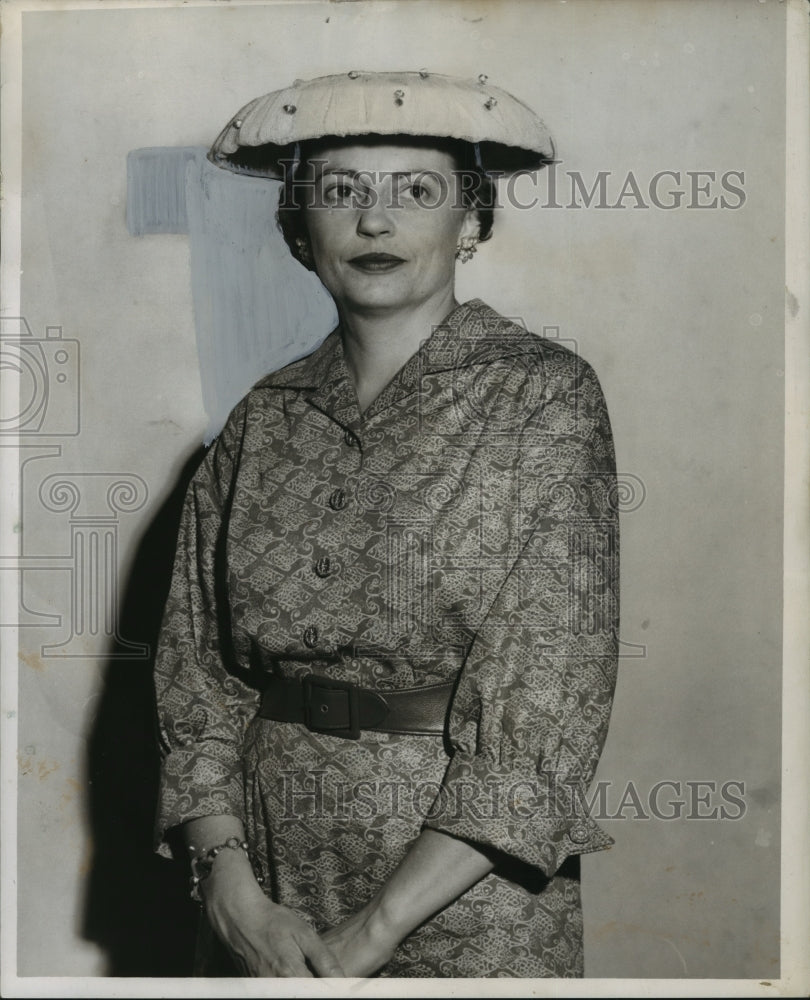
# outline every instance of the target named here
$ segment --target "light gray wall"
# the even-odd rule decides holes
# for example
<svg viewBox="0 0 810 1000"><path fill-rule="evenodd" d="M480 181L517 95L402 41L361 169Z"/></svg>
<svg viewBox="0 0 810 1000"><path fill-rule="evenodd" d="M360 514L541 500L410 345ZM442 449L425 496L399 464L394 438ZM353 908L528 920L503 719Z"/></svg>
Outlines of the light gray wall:
<svg viewBox="0 0 810 1000"><path fill-rule="evenodd" d="M281 181L235 175L207 161L207 147L173 147L134 150L128 155L127 226L133 236L165 232L188 234L194 315L203 403L210 420L205 436L206 445L220 431L231 409L263 373L273 371L311 352L338 321L334 303L314 273L300 266L293 258L277 226L272 226L282 188Z"/></svg>
<svg viewBox="0 0 810 1000"><path fill-rule="evenodd" d="M783 370L784 8L772 0L682 0L544 3L391 2L28 13L23 21L23 312L37 338L52 324L78 343L67 363L80 391L79 433L62 436L73 414L54 386L48 427L26 437L24 488L24 623L20 651L19 960L22 975L138 974L137 954L156 950L149 972L172 971L172 957L158 952L168 911L185 920L182 880L149 855L148 811L153 787L147 663L131 643L151 643L183 477L211 419L203 407L187 236L128 234L126 155L135 148L204 146L246 100L297 78L350 69L419 68L471 76L483 72L540 111L558 140L558 200L569 202L567 171L579 170L589 185L605 170L611 203L631 170L643 190L660 170L744 171L745 203L737 210L687 208L607 209L503 208L494 237L459 274L459 299L479 296L536 331L555 326L597 369L608 397L621 472L637 478L638 506L623 517L622 612L625 647L611 732L599 772L614 812L629 781L644 803L656 781L744 781L745 815L739 820L628 818L605 821L617 846L583 862L588 976L775 978L778 974ZM121 621L70 623L75 546L96 544L108 545ZM270 252L252 263L272 289L281 263ZM116 626L124 659L108 660ZM310 324L326 333L329 316L316 310ZM261 306L243 301L244 316Z"/></svg>

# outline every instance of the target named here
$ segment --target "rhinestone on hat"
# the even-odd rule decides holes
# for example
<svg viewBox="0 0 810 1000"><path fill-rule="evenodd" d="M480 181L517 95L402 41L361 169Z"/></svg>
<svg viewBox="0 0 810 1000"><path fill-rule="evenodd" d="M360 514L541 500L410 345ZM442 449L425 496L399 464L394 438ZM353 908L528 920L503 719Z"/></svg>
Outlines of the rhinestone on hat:
<svg viewBox="0 0 810 1000"><path fill-rule="evenodd" d="M528 107L494 86L496 78L472 71L466 79L437 75L428 67L415 65L413 72L368 72L354 68L342 71L339 76L327 76L305 81L265 96L258 108L253 101L231 116L228 126L215 141L209 153L211 161L228 169L257 176L284 174L272 148L267 151L271 161L254 166L252 160L244 162L234 155L239 148L252 144L282 148L327 127L317 110L329 102L334 90L347 92L329 117L329 133L355 134L359 115L364 131L395 135L409 125L424 84L430 83L431 97L445 89L458 108L433 108L441 134L469 137L471 130L466 118L472 119L472 134L481 142L494 144L492 165L503 161L507 172L513 172L516 165L525 163L529 170L539 169L552 155L553 145L545 127ZM356 82L370 99L356 108L348 92ZM517 151L513 157L499 150L512 148ZM392 105L398 114L390 116ZM488 93L489 81L493 81L493 88Z"/></svg>

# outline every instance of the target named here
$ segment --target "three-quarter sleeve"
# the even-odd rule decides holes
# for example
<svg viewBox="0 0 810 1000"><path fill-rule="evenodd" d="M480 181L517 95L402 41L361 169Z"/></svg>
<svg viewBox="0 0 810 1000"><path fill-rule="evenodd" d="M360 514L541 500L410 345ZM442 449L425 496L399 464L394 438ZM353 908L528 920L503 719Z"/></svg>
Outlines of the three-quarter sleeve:
<svg viewBox="0 0 810 1000"><path fill-rule="evenodd" d="M171 857L166 831L190 819L217 814L229 814L244 819L241 750L247 725L256 712L258 696L235 661L229 634L225 563L225 541L228 511L244 428L246 403L238 405L192 479L185 496L171 584L160 631L155 666L155 686L161 766L155 837L157 851Z"/></svg>
<svg viewBox="0 0 810 1000"><path fill-rule="evenodd" d="M552 876L569 855L596 851L614 843L587 813L587 794L606 737L616 675L618 648L618 529L615 461L608 413L598 380L589 365L579 361L576 376L549 400L542 424L523 427L514 497L513 536L515 554L472 642L462 668L450 712L449 737L453 752L441 790L425 825L514 856Z"/></svg>

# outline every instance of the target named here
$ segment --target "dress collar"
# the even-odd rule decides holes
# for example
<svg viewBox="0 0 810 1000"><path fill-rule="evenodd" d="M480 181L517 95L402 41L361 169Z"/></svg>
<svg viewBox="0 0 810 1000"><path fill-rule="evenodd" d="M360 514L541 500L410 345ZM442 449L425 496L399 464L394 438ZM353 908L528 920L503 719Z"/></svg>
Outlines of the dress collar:
<svg viewBox="0 0 810 1000"><path fill-rule="evenodd" d="M402 374L418 359L417 369L422 375L488 363L515 354L517 346L524 349L536 339L517 323L501 315L481 300L476 298L455 307L433 331L395 377ZM254 387L306 389L322 387L330 380L336 367L346 368L339 326L331 332L314 352L261 379Z"/></svg>
<svg viewBox="0 0 810 1000"><path fill-rule="evenodd" d="M313 353L258 381L255 389L302 389L308 401L346 427L358 430L387 408L418 390L423 376L481 365L486 365L504 358L537 351L537 339L519 324L502 316L480 299L473 299L455 307L400 369L361 415L354 387L347 369L339 327L332 331Z"/></svg>

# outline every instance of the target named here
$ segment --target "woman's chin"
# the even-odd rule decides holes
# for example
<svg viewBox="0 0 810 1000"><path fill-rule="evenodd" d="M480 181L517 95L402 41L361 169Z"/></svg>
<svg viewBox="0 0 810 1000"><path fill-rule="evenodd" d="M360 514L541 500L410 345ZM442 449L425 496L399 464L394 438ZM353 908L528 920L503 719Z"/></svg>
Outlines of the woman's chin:
<svg viewBox="0 0 810 1000"><path fill-rule="evenodd" d="M409 310L431 299L442 300L454 294L454 284L451 276L448 282L416 284L411 281L403 281L401 276L391 273L387 275L360 276L356 279L341 282L339 286L327 287L335 300L341 307L359 312L373 310Z"/></svg>
<svg viewBox="0 0 810 1000"><path fill-rule="evenodd" d="M356 310L407 308L416 299L415 290L402 287L400 283L378 278L372 280L353 283L351 287L344 287L339 295L334 296L347 307Z"/></svg>

